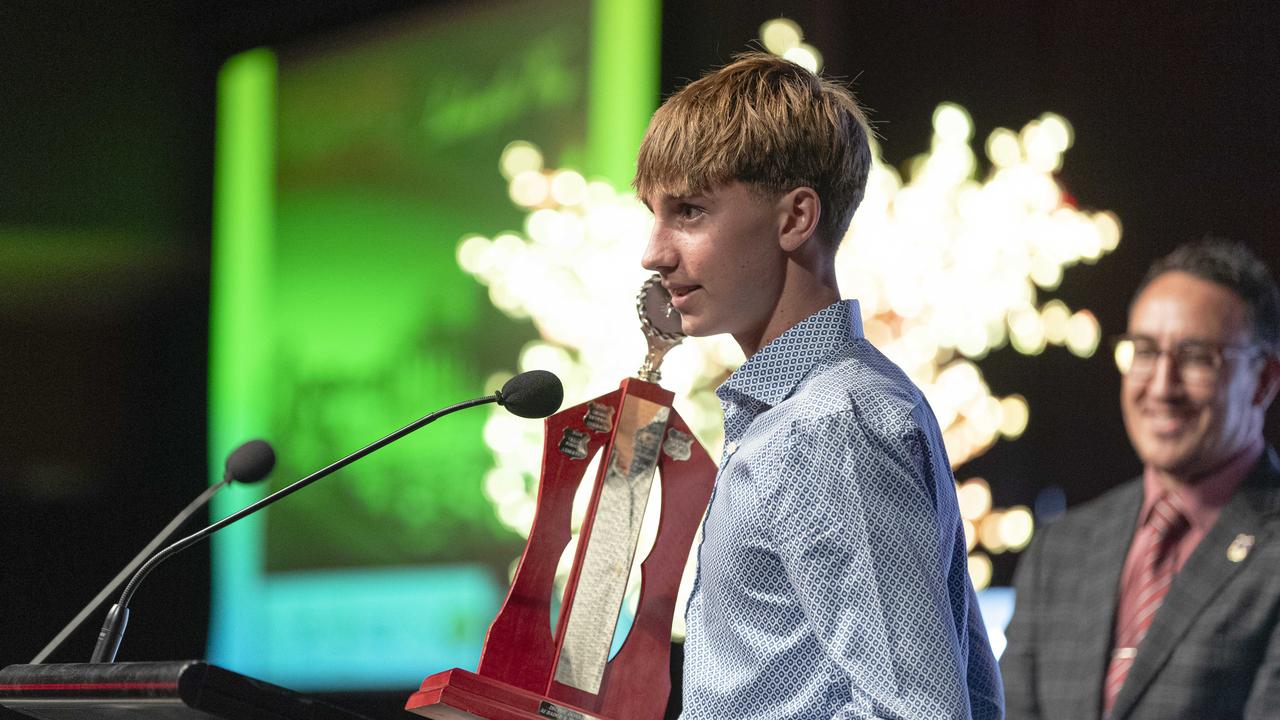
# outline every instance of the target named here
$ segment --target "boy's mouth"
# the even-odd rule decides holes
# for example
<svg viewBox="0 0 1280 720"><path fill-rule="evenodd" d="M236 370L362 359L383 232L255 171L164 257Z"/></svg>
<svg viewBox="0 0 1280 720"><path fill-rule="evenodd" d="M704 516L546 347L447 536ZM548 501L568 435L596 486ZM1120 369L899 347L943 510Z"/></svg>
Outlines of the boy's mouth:
<svg viewBox="0 0 1280 720"><path fill-rule="evenodd" d="M702 286L691 284L664 284L664 285L671 297L671 305L678 311L683 311L686 303L690 294L699 289Z"/></svg>

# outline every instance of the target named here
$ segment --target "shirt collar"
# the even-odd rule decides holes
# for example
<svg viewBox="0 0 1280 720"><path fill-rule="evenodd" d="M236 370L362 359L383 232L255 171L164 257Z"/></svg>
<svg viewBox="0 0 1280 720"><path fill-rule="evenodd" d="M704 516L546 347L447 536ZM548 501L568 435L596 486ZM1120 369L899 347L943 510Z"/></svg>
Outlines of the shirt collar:
<svg viewBox="0 0 1280 720"><path fill-rule="evenodd" d="M1260 437L1229 462L1214 472L1203 477L1193 485L1181 485L1168 491L1151 468L1145 468L1143 478L1144 500L1140 513L1140 522L1145 525L1154 506L1160 497L1171 492L1175 504L1185 516L1192 527L1200 531L1208 531L1216 521L1222 509L1230 500L1241 482L1257 464L1265 448L1265 441Z"/></svg>
<svg viewBox="0 0 1280 720"><path fill-rule="evenodd" d="M822 358L851 340L863 338L863 329L858 300L842 300L826 307L793 326L767 344L744 362L716 391L718 397L727 404L734 395L744 396L768 407L775 406L787 397Z"/></svg>

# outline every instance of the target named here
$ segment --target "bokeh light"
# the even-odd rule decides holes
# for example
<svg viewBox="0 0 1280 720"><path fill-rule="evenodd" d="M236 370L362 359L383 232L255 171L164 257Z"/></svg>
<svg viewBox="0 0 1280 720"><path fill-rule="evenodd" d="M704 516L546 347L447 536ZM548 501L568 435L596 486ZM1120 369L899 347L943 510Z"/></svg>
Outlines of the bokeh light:
<svg viewBox="0 0 1280 720"><path fill-rule="evenodd" d="M802 43L784 52L782 57L815 73L821 70L822 66L822 58L820 53L814 46Z"/></svg>
<svg viewBox="0 0 1280 720"><path fill-rule="evenodd" d="M769 52L776 55L783 56L788 51L800 45L804 35L799 25L793 21L785 18L775 18L767 21L761 25L759 32L762 43Z"/></svg>
<svg viewBox="0 0 1280 720"><path fill-rule="evenodd" d="M537 172L542 170L544 160L541 151L529 142L517 140L508 144L501 153L499 166L502 176L509 181L524 172Z"/></svg>
<svg viewBox="0 0 1280 720"><path fill-rule="evenodd" d="M1002 523L1005 513L999 510L988 513L977 523L979 543L993 554L999 554L1005 552L1008 547L1002 531Z"/></svg>
<svg viewBox="0 0 1280 720"><path fill-rule="evenodd" d="M957 495L960 512L963 518L971 522L977 522L992 509L992 496L989 486L986 481L981 478L972 478L958 485Z"/></svg>
<svg viewBox="0 0 1280 720"><path fill-rule="evenodd" d="M531 170L525 170L513 177L509 186L509 197L518 205L525 207L536 207L547 201L550 191L550 184L547 177L539 171Z"/></svg>
<svg viewBox="0 0 1280 720"><path fill-rule="evenodd" d="M968 556L968 569L972 584L976 590L982 590L989 586L993 575L993 564L989 557L985 553L979 552L975 552Z"/></svg>
<svg viewBox="0 0 1280 720"><path fill-rule="evenodd" d="M1120 341L1115 344L1114 353L1114 361L1121 374L1126 374L1132 366L1135 354L1135 349L1133 343L1128 341Z"/></svg>
<svg viewBox="0 0 1280 720"><path fill-rule="evenodd" d="M1008 550L1013 551L1021 550L1030 542L1034 528L1034 523L1031 511L1024 506L1015 506L1002 513L997 525L997 530L1001 542Z"/></svg>

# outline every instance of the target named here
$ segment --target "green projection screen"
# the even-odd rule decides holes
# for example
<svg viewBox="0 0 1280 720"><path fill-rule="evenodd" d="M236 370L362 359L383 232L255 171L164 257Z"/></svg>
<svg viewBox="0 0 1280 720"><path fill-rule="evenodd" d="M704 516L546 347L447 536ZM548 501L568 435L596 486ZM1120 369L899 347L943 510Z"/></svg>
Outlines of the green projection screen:
<svg viewBox="0 0 1280 720"><path fill-rule="evenodd" d="M457 243L467 233L495 234L523 223L497 167L501 150L514 139L532 140L557 160L624 187L640 135L657 98L657 1L543 0L452 5L381 21L286 47L257 49L229 59L220 76L216 161L210 376L210 473L219 478L225 453L247 437L266 437L280 456L268 488L227 491L213 512L218 518L440 407L485 393L537 332L491 307L486 290L456 265ZM447 417L222 533L215 540L210 660L241 672L299 689L409 688L430 673L456 666L474 669L488 624L499 606L524 539L498 522L480 483L492 460L482 437L483 411Z"/></svg>

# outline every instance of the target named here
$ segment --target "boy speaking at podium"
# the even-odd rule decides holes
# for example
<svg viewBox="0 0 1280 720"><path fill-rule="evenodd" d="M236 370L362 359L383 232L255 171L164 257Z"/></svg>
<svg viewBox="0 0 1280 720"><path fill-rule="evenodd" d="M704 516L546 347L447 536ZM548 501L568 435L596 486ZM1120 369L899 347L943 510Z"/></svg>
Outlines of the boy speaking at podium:
<svg viewBox="0 0 1280 720"><path fill-rule="evenodd" d="M967 572L966 546L950 468L936 419L918 388L863 337L858 301L841 299L835 272L835 252L863 195L871 160L866 119L848 89L781 58L753 52L681 89L656 111L640 148L635 188L656 219L641 264L660 274L687 335L731 334L748 359L717 391L724 410L725 448L698 550L698 571L686 613L683 717L689 720L823 718L1001 718L1002 687Z"/></svg>

